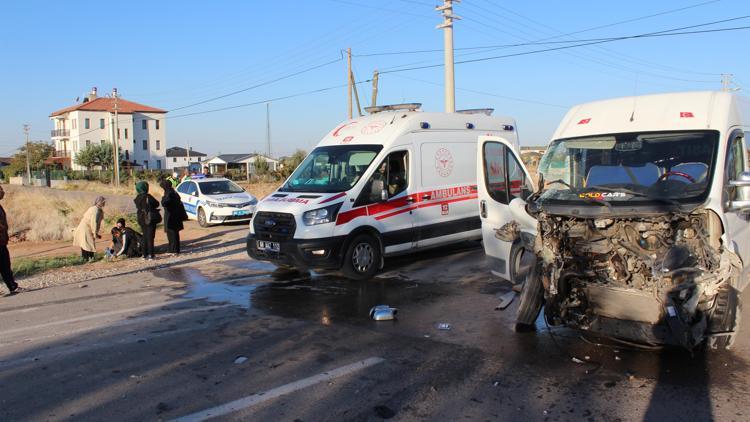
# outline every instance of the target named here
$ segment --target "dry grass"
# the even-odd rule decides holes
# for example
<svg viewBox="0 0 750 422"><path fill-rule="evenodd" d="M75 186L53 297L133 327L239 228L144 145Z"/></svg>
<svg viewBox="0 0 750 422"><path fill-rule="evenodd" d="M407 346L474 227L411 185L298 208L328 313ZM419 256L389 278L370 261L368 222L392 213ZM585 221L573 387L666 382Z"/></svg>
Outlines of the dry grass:
<svg viewBox="0 0 750 422"><path fill-rule="evenodd" d="M115 187L114 185L93 181L86 181L82 180L78 181L70 182L64 186L61 190L68 191L76 191L95 192L104 195L110 194L125 195L135 195L135 186L134 182L124 183L119 187Z"/></svg>
<svg viewBox="0 0 750 422"><path fill-rule="evenodd" d="M6 186L6 196L2 203L8 217L10 236L16 240L24 241L72 240L73 235L72 231L78 225L83 214L92 204L91 195L83 195L76 193L40 188L27 188L15 186ZM131 210L109 203L105 208L105 217L109 215L127 215Z"/></svg>
<svg viewBox="0 0 750 422"><path fill-rule="evenodd" d="M262 182L250 183L236 182L259 200L272 193L280 186L282 182Z"/></svg>

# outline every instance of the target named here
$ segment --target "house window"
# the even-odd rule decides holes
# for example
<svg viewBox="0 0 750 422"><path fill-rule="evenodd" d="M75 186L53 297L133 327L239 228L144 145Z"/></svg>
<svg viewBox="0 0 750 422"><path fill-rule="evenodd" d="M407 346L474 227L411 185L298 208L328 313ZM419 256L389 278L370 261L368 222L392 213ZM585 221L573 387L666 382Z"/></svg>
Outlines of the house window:
<svg viewBox="0 0 750 422"><path fill-rule="evenodd" d="M147 120L143 119L145 120L142 120L142 128L143 130L147 130L148 126L147 125Z"/></svg>
<svg viewBox="0 0 750 422"><path fill-rule="evenodd" d="M72 129L77 129L77 119L73 119L72 122Z"/></svg>
<svg viewBox="0 0 750 422"><path fill-rule="evenodd" d="M160 122L159 120L155 120L155 128L157 131L160 127Z"/></svg>
<svg viewBox="0 0 750 422"><path fill-rule="evenodd" d="M89 118L85 118L84 121L84 129L90 129L90 120Z"/></svg>
<svg viewBox="0 0 750 422"><path fill-rule="evenodd" d="M120 133L121 135L120 130L118 127L117 132L117 138L118 140L121 138Z"/></svg>
<svg viewBox="0 0 750 422"><path fill-rule="evenodd" d="M105 119L100 119L100 129L104 129L105 127Z"/></svg>
<svg viewBox="0 0 750 422"><path fill-rule="evenodd" d="M100 144L103 145L105 144L105 140L101 139L103 140L100 140Z"/></svg>
<svg viewBox="0 0 750 422"><path fill-rule="evenodd" d="M147 150L148 148L148 140L143 140L142 143L142 148L143 150Z"/></svg>
<svg viewBox="0 0 750 422"><path fill-rule="evenodd" d="M177 158L175 157L173 157L173 163L176 163L177 162Z"/></svg>
<svg viewBox="0 0 750 422"><path fill-rule="evenodd" d="M127 139L128 139L128 130L126 127L124 130L124 138Z"/></svg>
<svg viewBox="0 0 750 422"><path fill-rule="evenodd" d="M160 140L156 140L155 150L156 148L156 150L160 150Z"/></svg>
<svg viewBox="0 0 750 422"><path fill-rule="evenodd" d="M125 150L125 159L128 160L129 160L129 150Z"/></svg>
<svg viewBox="0 0 750 422"><path fill-rule="evenodd" d="M201 162L201 157L198 157L198 160L196 161Z"/></svg>
<svg viewBox="0 0 750 422"><path fill-rule="evenodd" d="M147 169L149 168L149 165L148 160L144 160L144 168Z"/></svg>
<svg viewBox="0 0 750 422"><path fill-rule="evenodd" d="M161 169L162 167L162 161L160 160L156 160L157 168L157 169Z"/></svg>
<svg viewBox="0 0 750 422"><path fill-rule="evenodd" d="M90 140L86 140L85 143L86 143L86 147L89 147L91 145L91 141Z"/></svg>

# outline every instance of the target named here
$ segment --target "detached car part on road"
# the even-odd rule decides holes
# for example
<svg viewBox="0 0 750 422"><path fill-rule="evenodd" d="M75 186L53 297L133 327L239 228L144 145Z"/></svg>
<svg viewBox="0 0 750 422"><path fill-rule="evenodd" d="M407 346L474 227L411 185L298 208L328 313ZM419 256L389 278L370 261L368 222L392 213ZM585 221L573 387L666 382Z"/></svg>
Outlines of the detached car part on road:
<svg viewBox="0 0 750 422"><path fill-rule="evenodd" d="M214 224L219 224L227 222L250 221L255 211L257 199L235 183L225 178L204 178L187 180L178 185L176 189L183 203L189 219L197 220L201 227L207 227Z"/></svg>
<svg viewBox="0 0 750 422"><path fill-rule="evenodd" d="M517 324L518 330L532 329L543 305L548 324L560 324L621 339L650 344L678 345L690 350L704 342L711 348L729 348L739 331L740 293L747 283L750 266L750 166L745 131L749 130L750 106L746 99L724 92L697 92L646 96L610 100L574 106L565 117L540 162L538 187L535 192L517 156L501 138L487 137L480 138L483 183L479 190L485 246L496 274L511 279L514 253L533 253L535 261L526 278L519 305Z"/></svg>

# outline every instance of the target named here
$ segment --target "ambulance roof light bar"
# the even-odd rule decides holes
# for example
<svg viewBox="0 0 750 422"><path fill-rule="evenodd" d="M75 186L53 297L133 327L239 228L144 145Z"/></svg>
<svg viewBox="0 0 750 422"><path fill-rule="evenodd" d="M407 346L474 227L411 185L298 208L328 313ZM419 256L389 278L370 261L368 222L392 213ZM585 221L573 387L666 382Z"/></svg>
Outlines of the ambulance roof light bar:
<svg viewBox="0 0 750 422"><path fill-rule="evenodd" d="M401 104L396 104L377 106L365 107L365 111L371 114L387 111L407 110L408 111L417 111L421 107L422 103L405 103Z"/></svg>
<svg viewBox="0 0 750 422"><path fill-rule="evenodd" d="M491 108L478 108L476 109L471 109L457 110L456 113L465 114L484 114L488 116L491 116L495 109Z"/></svg>

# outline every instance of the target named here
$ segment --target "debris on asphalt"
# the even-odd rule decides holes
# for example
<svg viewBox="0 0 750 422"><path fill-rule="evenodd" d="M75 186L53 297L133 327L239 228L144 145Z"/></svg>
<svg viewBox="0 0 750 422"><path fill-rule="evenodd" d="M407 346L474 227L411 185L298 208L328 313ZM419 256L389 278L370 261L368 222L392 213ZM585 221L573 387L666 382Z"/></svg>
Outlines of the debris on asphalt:
<svg viewBox="0 0 750 422"><path fill-rule="evenodd" d="M82 284L77 287L81 288L86 288L89 286L86 284Z"/></svg>
<svg viewBox="0 0 750 422"><path fill-rule="evenodd" d="M247 357L243 356L238 356L234 361L235 364L241 364L247 361L248 359Z"/></svg>
<svg viewBox="0 0 750 422"><path fill-rule="evenodd" d="M572 362L579 364L582 364L586 362L582 360L575 357L573 357L571 358Z"/></svg>
<svg viewBox="0 0 750 422"><path fill-rule="evenodd" d="M501 301L495 308L495 310L503 310L507 308L513 301L516 296L516 292L514 291L510 291L501 295L499 298Z"/></svg>
<svg viewBox="0 0 750 422"><path fill-rule="evenodd" d="M442 322L437 324L437 329L440 330L447 331L452 329L451 324Z"/></svg>
<svg viewBox="0 0 750 422"><path fill-rule="evenodd" d="M621 361L621 357L617 355L615 355L615 360L617 361Z"/></svg>
<svg viewBox="0 0 750 422"><path fill-rule="evenodd" d="M369 313L371 319L378 321L384 321L391 320L395 319L397 314L398 310L397 308L393 308L387 305L379 305L372 307Z"/></svg>
<svg viewBox="0 0 750 422"><path fill-rule="evenodd" d="M498 381L494 381L493 383L493 387L495 387L499 386L500 382Z"/></svg>

